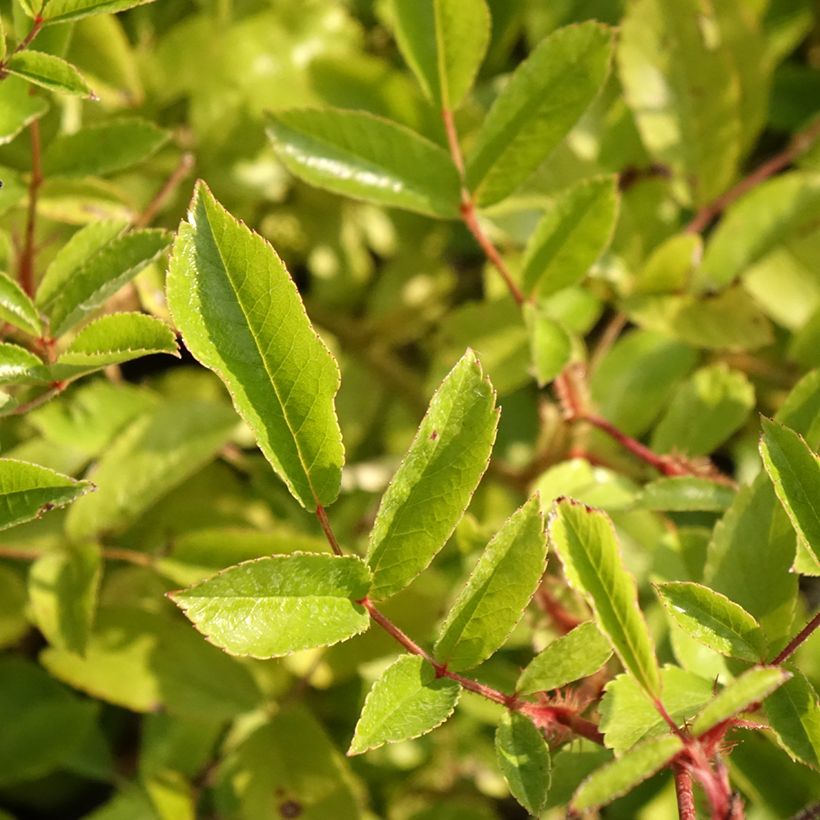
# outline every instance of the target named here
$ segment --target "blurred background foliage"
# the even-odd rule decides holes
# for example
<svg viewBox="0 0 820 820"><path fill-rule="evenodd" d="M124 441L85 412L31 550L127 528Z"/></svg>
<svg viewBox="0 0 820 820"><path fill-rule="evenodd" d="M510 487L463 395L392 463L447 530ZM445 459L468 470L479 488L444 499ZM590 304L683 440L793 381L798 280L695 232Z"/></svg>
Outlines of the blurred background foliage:
<svg viewBox="0 0 820 820"><path fill-rule="evenodd" d="M485 541L533 485L547 498L569 493L608 510L618 527L628 565L640 581L661 658L711 677L725 661L670 631L647 586L650 579L701 579L714 513L663 514L636 503L649 471L600 434L571 435L555 402L532 382L528 336L515 308L464 227L344 199L300 183L279 164L265 133L265 111L321 104L374 112L407 125L446 147L445 130L398 56L386 0L161 0L120 15L91 17L43 31L36 47L65 56L82 71L100 99L27 97L12 77L0 84L0 264L12 271L25 216L30 147L21 117L26 106L48 105L39 121L45 150L62 135L138 116L168 132L138 164L109 162L116 150L85 138L77 165L46 175L40 198L39 265L43 269L78 227L106 218L135 219L178 168L192 163L227 208L272 241L299 285L312 319L341 362L343 378L337 405L348 457L342 496L332 511L338 536L352 549L362 545L379 497L413 433L433 388L468 344L478 351L500 394L503 412L493 468L433 570L385 607L410 634L427 637ZM187 817L444 820L522 817L495 766L492 739L497 709L465 693L455 719L431 736L383 748L355 760L343 758L365 691L396 653L388 637L375 631L341 646L267 662L232 659L205 643L164 598L164 593L245 558L297 549L324 550L317 524L295 506L233 414L221 384L202 368L151 358L75 387L28 416L3 421L2 452L78 476L94 463L100 491L70 509L2 534L1 543L33 554L62 548L66 538L145 553L147 566L107 560L100 584L99 612L84 657L49 632L48 599L38 601L25 563L2 561L0 575L0 805L10 817L180 820ZM621 202L611 245L596 258L584 283L552 293L545 309L571 333L576 358L592 357L591 395L602 415L659 450L707 456L745 482L758 472L756 410L771 415L803 374L820 360L820 145L799 156L792 188L770 191L771 208L802 201L775 240L739 269L704 299L684 289L699 240L680 231L702 206L788 144L817 115L820 98L820 14L813 0L719 0L713 5L736 39L707 66L670 49L669 60L702 79L701 99L724 127L734 110L729 150L709 131L701 190L684 174L638 106L641 91L623 51L605 89L571 133L515 194L488 212L490 231L515 271L537 221L569 184L600 174L617 174ZM543 37L560 26L592 18L619 27L628 4L617 0L491 0L492 40L474 92L456 114L467 147L505 77ZM817 778L764 737L750 733L731 755L732 774L751 803L750 818L785 818L819 797ZM522 664L554 634L547 616L534 606L501 652L478 671L493 685L511 689ZM564 816L561 807L580 778L609 754L579 741L556 755L548 818ZM659 775L607 810L607 818L674 817L672 783ZM164 260L143 271L112 303L164 317ZM153 223L173 230L186 207L194 176L184 172ZM799 603L776 624L783 635L802 621L818 590L807 578ZM21 38L30 24L16 1L2 0L6 32ZM801 651L801 669L820 683L817 638ZM694 300L687 310L653 301L659 294ZM614 343L606 334L619 310L628 324ZM574 448L594 454L595 464L571 457Z"/></svg>

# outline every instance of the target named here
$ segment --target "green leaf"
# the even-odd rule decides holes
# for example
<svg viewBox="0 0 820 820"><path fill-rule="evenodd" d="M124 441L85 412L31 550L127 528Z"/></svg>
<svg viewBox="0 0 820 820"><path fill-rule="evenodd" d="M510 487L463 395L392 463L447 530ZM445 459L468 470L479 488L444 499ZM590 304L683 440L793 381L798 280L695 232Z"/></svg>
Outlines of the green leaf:
<svg viewBox="0 0 820 820"><path fill-rule="evenodd" d="M719 293L697 296L692 294L678 295L654 295L630 297L622 302L622 308L632 321L644 328L656 331L696 347L711 350L745 351L758 349L771 343L773 339L771 323L751 296L741 287L731 287Z"/></svg>
<svg viewBox="0 0 820 820"><path fill-rule="evenodd" d="M10 142L25 128L32 122L38 119L48 111L50 104L41 96L29 94L29 84L17 78L7 78L0 83L0 144L5 144Z"/></svg>
<svg viewBox="0 0 820 820"><path fill-rule="evenodd" d="M693 735L700 736L715 726L760 701L791 678L791 673L778 667L757 667L748 670L729 684L706 705L693 722L691 729Z"/></svg>
<svg viewBox="0 0 820 820"><path fill-rule="evenodd" d="M30 606L37 626L51 645L80 655L84 654L87 641L93 623L101 574L101 561L99 547L93 544L82 544L47 553L34 562L29 573L28 585Z"/></svg>
<svg viewBox="0 0 820 820"><path fill-rule="evenodd" d="M91 490L93 486L89 481L79 481L38 465L3 457L0 461L0 529L5 529L39 517L54 508L65 506Z"/></svg>
<svg viewBox="0 0 820 820"><path fill-rule="evenodd" d="M503 199L517 188L561 141L596 96L606 77L609 67L612 37L610 31L597 23L588 22L559 29L542 41L516 70L497 98L482 125L467 163L467 181L480 206L490 205Z"/></svg>
<svg viewBox="0 0 820 820"><path fill-rule="evenodd" d="M181 225L175 242L167 285L168 306L191 354L220 377L232 395L235 408L254 432L261 450L296 499L309 511L332 503L338 495L345 453L333 403L340 381L338 365L312 327L294 282L270 245L226 212L202 182L198 184L189 211L188 222Z"/></svg>
<svg viewBox="0 0 820 820"><path fill-rule="evenodd" d="M46 648L40 655L40 662L53 676L94 697L139 713L165 710L170 714L210 720L226 720L262 706L263 698L249 670L238 661L205 641L187 624L158 609L155 598L152 610L122 605L100 607L84 656L54 647Z"/></svg>
<svg viewBox="0 0 820 820"><path fill-rule="evenodd" d="M0 272L0 319L31 335L40 337L42 328L39 315L32 301L20 287L17 282L11 279L7 274Z"/></svg>
<svg viewBox="0 0 820 820"><path fill-rule="evenodd" d="M653 431L652 448L660 452L678 452L691 456L707 455L713 451L744 425L755 403L754 387L744 373L730 369L723 363L700 368L677 390L670 404ZM692 424L692 419L698 419L698 424Z"/></svg>
<svg viewBox="0 0 820 820"><path fill-rule="evenodd" d="M93 93L78 70L72 65L61 58L47 53L26 49L10 56L4 67L9 74L15 75L29 82L55 92L94 98Z"/></svg>
<svg viewBox="0 0 820 820"><path fill-rule="evenodd" d="M169 234L162 230L139 230L115 237L97 246L91 254L78 262L79 248L92 247L101 239L100 232L95 232L93 244L84 242L82 237L74 244L69 243L57 257L47 271L35 297L36 304L49 319L51 332L55 336L61 335L99 307L124 284L129 281L159 256L169 243ZM115 223L105 223L105 235L114 228Z"/></svg>
<svg viewBox="0 0 820 820"><path fill-rule="evenodd" d="M583 503L608 511L617 511L629 509L633 506L638 492L638 486L624 475L600 466L593 466L585 459L577 458L561 462L549 469L539 477L533 488L540 493L545 509L549 509L553 501L563 497L571 497Z"/></svg>
<svg viewBox="0 0 820 820"><path fill-rule="evenodd" d="M50 378L46 367L40 358L25 348L11 343L0 343L0 384L35 384L46 383Z"/></svg>
<svg viewBox="0 0 820 820"><path fill-rule="evenodd" d="M102 533L114 533L123 531L156 501L207 463L228 440L237 423L236 415L222 404L194 399L176 399L164 401L132 422L108 447L92 472L97 491L72 508L67 519L67 530L77 542Z"/></svg>
<svg viewBox="0 0 820 820"><path fill-rule="evenodd" d="M790 632L797 592L797 576L790 572L795 554L795 535L787 517L777 499L767 475L759 475L751 486L741 488L727 512L715 527L709 547L704 583L740 605L758 620L772 645Z"/></svg>
<svg viewBox="0 0 820 820"><path fill-rule="evenodd" d="M427 733L446 721L453 712L461 692L461 686L452 679L444 677L437 678L433 667L417 655L404 655L391 665L375 683L366 699L347 755L356 755L388 743L412 739Z"/></svg>
<svg viewBox="0 0 820 820"><path fill-rule="evenodd" d="M485 661L503 644L521 618L526 607L539 584L545 568L547 548L544 520L538 497L534 496L507 520L487 546L465 585L445 619L434 652L438 661L455 671L467 670Z"/></svg>
<svg viewBox="0 0 820 820"><path fill-rule="evenodd" d="M558 193L552 206L538 224L528 240L523 262L522 285L526 293L536 292L543 297L580 282L610 242L617 217L619 200L616 179L613 175L581 181Z"/></svg>
<svg viewBox="0 0 820 820"><path fill-rule="evenodd" d="M766 641L758 623L747 611L721 594L699 584L691 582L670 582L656 585L656 589L669 614L683 630L697 640L721 654L757 663L765 657Z"/></svg>
<svg viewBox="0 0 820 820"><path fill-rule="evenodd" d="M598 769L583 782L576 792L571 803L571 808L579 812L602 806L627 793L661 769L682 750L684 743L678 736L667 735L645 741L632 749L621 757Z"/></svg>
<svg viewBox="0 0 820 820"><path fill-rule="evenodd" d="M405 127L365 112L330 109L299 109L269 113L267 121L268 133L281 160L290 171L310 184L344 195L378 204L445 218L457 218L459 214L460 186L458 174L449 156L443 149Z"/></svg>
<svg viewBox="0 0 820 820"><path fill-rule="evenodd" d="M27 595L25 586L22 576L8 566L0 566L0 648L4 649L17 643L30 630L30 624L26 616Z"/></svg>
<svg viewBox="0 0 820 820"><path fill-rule="evenodd" d="M820 768L820 706L817 694L808 679L799 671L795 671L792 678L782 685L767 698L765 708L769 723L779 743L792 758L815 768Z"/></svg>
<svg viewBox="0 0 820 820"><path fill-rule="evenodd" d="M43 13L44 21L46 25L66 22L97 14L112 14L131 8L153 2L155 0L49 0Z"/></svg>
<svg viewBox="0 0 820 820"><path fill-rule="evenodd" d="M553 641L533 659L520 675L515 690L521 695L527 695L542 691L552 690L588 676L599 670L612 654L612 648L609 642L592 622L587 622L576 627L566 634Z"/></svg>
<svg viewBox="0 0 820 820"><path fill-rule="evenodd" d="M591 398L604 416L629 435L638 436L646 431L660 412L677 384L694 366L698 356L690 348L659 333L641 330L634 330L623 335L608 352L590 377Z"/></svg>
<svg viewBox="0 0 820 820"><path fill-rule="evenodd" d="M439 110L454 110L470 89L487 48L490 37L490 13L485 0L393 0L397 42L404 58L416 76L425 94Z"/></svg>
<svg viewBox="0 0 820 820"><path fill-rule="evenodd" d="M755 187L730 207L711 236L706 247L703 263L696 277L696 284L703 290L721 288L743 274L750 266L772 250L789 235L812 227L820 213L820 174L796 171L775 177Z"/></svg>
<svg viewBox="0 0 820 820"><path fill-rule="evenodd" d="M774 421L762 418L763 432L760 449L766 471L771 479L775 491L802 543L813 552L820 561L820 459L808 446L801 436L789 428Z"/></svg>
<svg viewBox="0 0 820 820"><path fill-rule="evenodd" d="M600 705L601 720L600 729L604 734L606 744L618 757L643 739L669 733L669 727L652 701L631 676L622 673L607 683ZM681 725L687 722L697 714L698 710L713 698L713 680L684 670L676 666L667 665L662 668L661 673L664 706L676 724Z"/></svg>
<svg viewBox="0 0 820 820"><path fill-rule="evenodd" d="M617 59L626 101L633 114L644 145L655 159L673 169L688 186L695 204L704 204L723 192L734 179L740 154L740 93L733 65L727 51L713 42L717 33L714 11L695 0L636 0L627 6L627 12L621 23Z"/></svg>
<svg viewBox="0 0 820 820"><path fill-rule="evenodd" d="M540 388L551 382L564 368L571 358L572 352L573 340L561 324L552 318L540 307L529 302L523 306L525 322L530 344L530 350L534 375Z"/></svg>
<svg viewBox="0 0 820 820"><path fill-rule="evenodd" d="M505 711L502 715L495 737L496 756L502 773L514 798L532 815L538 816L545 806L548 796L551 778L551 762L549 748L540 730L527 718L516 712Z"/></svg>
<svg viewBox="0 0 820 820"><path fill-rule="evenodd" d="M261 558L231 567L194 586L169 595L209 641L232 654L263 658L277 657L308 648L332 645L365 631L371 622L367 610L358 602L367 595L371 577L366 565L359 558L302 553Z"/></svg>
<svg viewBox="0 0 820 820"><path fill-rule="evenodd" d="M662 477L644 486L636 504L642 508L657 511L689 512L694 511L724 512L732 503L735 493L731 487L706 479L689 476Z"/></svg>
<svg viewBox="0 0 820 820"><path fill-rule="evenodd" d="M583 506L573 501L564 499L557 502L550 520L550 535L553 545L560 557L568 580L572 587L584 596L591 605L599 628L608 638L625 667L652 698L660 695L660 677L651 638L638 604L636 582L624 567L612 524L604 513Z"/></svg>
<svg viewBox="0 0 820 820"><path fill-rule="evenodd" d="M424 570L447 541L464 512L487 466L495 437L498 415L495 405L495 393L473 352L468 350L438 388L409 450L382 499L369 541L367 561L373 572L374 582L369 596L374 600L383 600L399 592Z"/></svg>
<svg viewBox="0 0 820 820"><path fill-rule="evenodd" d="M97 711L97 704L81 700L51 678L32 661L6 656L0 662L0 719L5 727L0 737L0 782L4 787L11 783L35 780L69 764L79 754L81 746L92 729Z"/></svg>
<svg viewBox="0 0 820 820"><path fill-rule="evenodd" d="M214 812L217 816L239 820L270 820L298 810L299 820L359 820L367 814L362 804L364 795L358 778L352 772L348 761L339 754L336 737L330 738L319 721L305 704L298 702L281 703L274 715L260 725L256 723L226 750L215 774L213 797Z"/></svg>
<svg viewBox="0 0 820 820"><path fill-rule="evenodd" d="M163 322L153 317L139 313L117 313L104 316L83 327L68 347L51 367L50 371L54 379L65 381L99 370L113 364L118 364L153 354L164 353L179 357L178 347L173 331Z"/></svg>
<svg viewBox="0 0 820 820"><path fill-rule="evenodd" d="M686 290L702 257L703 241L699 234L681 233L672 236L663 242L654 249L640 271L636 273L628 288L630 294L644 294L665 293Z"/></svg>
<svg viewBox="0 0 820 820"><path fill-rule="evenodd" d="M147 120L128 118L89 125L71 134L58 135L48 146L43 156L43 171L46 176L96 176L109 174L126 169L152 156L168 141L170 134Z"/></svg>

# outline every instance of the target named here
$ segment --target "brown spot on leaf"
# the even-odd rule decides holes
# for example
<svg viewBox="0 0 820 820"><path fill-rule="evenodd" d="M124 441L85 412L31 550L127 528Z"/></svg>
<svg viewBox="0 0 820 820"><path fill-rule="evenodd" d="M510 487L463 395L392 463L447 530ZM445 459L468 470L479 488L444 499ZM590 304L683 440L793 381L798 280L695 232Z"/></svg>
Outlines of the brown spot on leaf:
<svg viewBox="0 0 820 820"><path fill-rule="evenodd" d="M288 800L280 805L279 810L280 816L284 818L294 818L299 817L302 813L302 805L294 800Z"/></svg>

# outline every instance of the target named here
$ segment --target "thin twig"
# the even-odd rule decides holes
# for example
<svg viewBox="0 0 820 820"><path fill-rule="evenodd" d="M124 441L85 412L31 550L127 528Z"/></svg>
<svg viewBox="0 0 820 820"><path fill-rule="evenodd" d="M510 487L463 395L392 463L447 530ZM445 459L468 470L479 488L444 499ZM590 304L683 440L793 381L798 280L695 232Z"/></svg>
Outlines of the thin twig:
<svg viewBox="0 0 820 820"><path fill-rule="evenodd" d="M69 382L60 381L54 383L45 391L31 400L12 409L5 415L22 415L45 404L65 390Z"/></svg>
<svg viewBox="0 0 820 820"><path fill-rule="evenodd" d="M810 148L820 134L820 120L816 120L810 127L795 135L787 148L765 162L712 202L702 208L687 226L685 230L689 233L699 233L706 229L725 209L749 191L780 171L791 165L798 156Z"/></svg>
<svg viewBox="0 0 820 820"><path fill-rule="evenodd" d="M322 528L326 538L333 552L338 556L342 556L343 552L336 538L331 526L325 510L322 505L317 505L316 514L318 520Z"/></svg>
<svg viewBox="0 0 820 820"><path fill-rule="evenodd" d="M24 239L24 243L19 262L19 280L21 288L30 296L34 295L35 284L34 269L36 255L35 238L38 196L43 180L41 158L41 141L39 120L34 120L30 126L31 150L32 164L28 195L28 206Z"/></svg>
<svg viewBox="0 0 820 820"><path fill-rule="evenodd" d="M133 227L141 228L151 224L158 213L174 193L183 180L189 176L195 166L195 159L193 153L187 152L182 155L178 165L143 211L133 220Z"/></svg>
<svg viewBox="0 0 820 820"><path fill-rule="evenodd" d="M818 611L810 621L806 625L769 664L774 665L779 665L786 661L797 649L802 643L808 639L811 635L820 625L820 611Z"/></svg>
<svg viewBox="0 0 820 820"><path fill-rule="evenodd" d="M28 48L43 28L45 21L42 14L45 3L43 3L39 11L33 21L32 26L27 34L4 60L0 61L0 80L8 76L6 68L11 57Z"/></svg>

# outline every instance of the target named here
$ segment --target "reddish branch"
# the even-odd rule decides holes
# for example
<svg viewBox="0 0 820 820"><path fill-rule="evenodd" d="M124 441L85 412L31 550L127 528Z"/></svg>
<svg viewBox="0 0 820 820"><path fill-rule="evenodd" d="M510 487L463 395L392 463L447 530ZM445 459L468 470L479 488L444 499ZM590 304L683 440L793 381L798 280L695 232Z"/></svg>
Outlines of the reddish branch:
<svg viewBox="0 0 820 820"><path fill-rule="evenodd" d="M755 187L793 163L797 157L811 146L820 134L820 120L816 120L809 128L795 135L786 149L768 160L711 203L700 210L685 229L690 233L699 233L706 229L726 208Z"/></svg>
<svg viewBox="0 0 820 820"><path fill-rule="evenodd" d="M38 197L43 180L41 158L41 142L39 121L35 120L30 124L31 151L32 165L28 194L28 206L25 230L24 243L19 262L19 281L22 288L29 296L33 296L35 287L34 274L34 267L36 254L35 239Z"/></svg>
<svg viewBox="0 0 820 820"><path fill-rule="evenodd" d="M193 154L186 152L181 158L179 163L160 189L143 211L132 223L135 228L145 227L151 223L162 208L174 193L179 185L188 177L194 168L195 160Z"/></svg>
<svg viewBox="0 0 820 820"><path fill-rule="evenodd" d="M820 625L820 610L806 625L769 664L774 665L779 665L786 661L797 649L803 642L807 640L810 636Z"/></svg>
<svg viewBox="0 0 820 820"><path fill-rule="evenodd" d="M675 779L675 786L679 816L680 820L697 820L697 816L692 784L692 779L688 770L677 762L673 767Z"/></svg>

